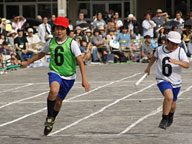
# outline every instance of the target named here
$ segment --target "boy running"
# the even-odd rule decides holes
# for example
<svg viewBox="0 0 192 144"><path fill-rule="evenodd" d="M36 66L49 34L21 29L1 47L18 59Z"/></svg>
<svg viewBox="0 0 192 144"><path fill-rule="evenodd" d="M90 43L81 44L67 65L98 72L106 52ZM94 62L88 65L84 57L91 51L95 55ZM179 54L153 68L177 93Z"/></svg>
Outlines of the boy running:
<svg viewBox="0 0 192 144"><path fill-rule="evenodd" d="M48 41L46 45L41 52L37 54L27 61L21 63L22 67L25 67L35 61L40 59L50 52L51 54L51 58L49 68L50 68L50 72L48 73L49 77L50 92L49 92L47 100L47 112L48 112L45 124L44 133L44 135L47 135L52 131L53 127L56 117L58 114L62 105L62 101L63 101L75 82L76 76L76 59L78 63L81 71L82 79L82 85L85 89L85 91L89 91L90 87L90 86L87 80L83 60L82 62L81 52L78 45L76 41L72 40L72 38L68 37L67 34L69 23L68 19L64 17L57 17L54 23L54 27L55 37Z"/></svg>
<svg viewBox="0 0 192 144"><path fill-rule="evenodd" d="M175 113L177 97L181 87L182 82L181 77L181 69L184 68L189 68L189 61L184 50L180 47L179 48L179 44L181 41L181 36L178 32L172 31L168 33L167 38L167 45L162 46L158 47L146 69L145 72L146 73L150 74L150 69L154 62L156 61L157 64L156 69L156 75L157 85L164 96L163 109L162 119L159 126L160 128L165 129L171 125L173 121L174 111Z"/></svg>

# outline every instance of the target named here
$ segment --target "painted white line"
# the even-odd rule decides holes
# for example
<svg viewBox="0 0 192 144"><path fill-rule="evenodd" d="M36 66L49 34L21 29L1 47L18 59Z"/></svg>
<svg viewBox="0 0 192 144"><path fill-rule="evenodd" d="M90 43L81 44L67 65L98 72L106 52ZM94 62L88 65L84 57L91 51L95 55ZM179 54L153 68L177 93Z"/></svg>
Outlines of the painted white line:
<svg viewBox="0 0 192 144"><path fill-rule="evenodd" d="M136 74L123 78L119 80L117 80L111 83L101 86L90 91L82 94L80 95L78 95L69 99L67 99L68 101L74 99L78 97L80 97L84 95L88 94L104 87L108 86L110 84L116 83L122 81L126 79L131 78L140 74L142 73L136 73ZM41 109L29 114L27 114L21 117L11 121L1 124L0 123L0 127L2 127L13 123L28 117L39 113L47 109L47 107L45 107ZM16 103L15 101L14 103Z"/></svg>
<svg viewBox="0 0 192 144"><path fill-rule="evenodd" d="M89 92L78 95L71 98L67 99L69 101L82 96L93 92L102 88L106 87L115 83L117 83L130 78L137 76L138 75L142 73L136 73L136 74L123 78L119 80L114 81L104 85L98 87L94 89L89 91Z"/></svg>
<svg viewBox="0 0 192 144"><path fill-rule="evenodd" d="M118 100L116 99L95 99L97 100L93 99L95 100L75 100L69 101L65 100L64 103L81 103L88 102L86 103L95 102L109 102ZM163 100L163 98L149 98L147 99L125 99L121 101L152 101ZM25 102L18 102L18 104L44 104L48 102L45 101L29 101ZM4 104L8 102L0 102L0 104ZM190 99L182 99L185 100L191 100L192 98Z"/></svg>
<svg viewBox="0 0 192 144"><path fill-rule="evenodd" d="M144 116L137 120L137 121L133 123L128 127L124 130L117 135L122 135L126 133L132 129L134 127L144 120L151 116L155 115L162 111L162 105L160 106L155 110ZM192 85L185 90L180 92L178 96L178 97L182 95L182 94L191 90L192 86Z"/></svg>
<svg viewBox="0 0 192 144"><path fill-rule="evenodd" d="M9 89L2 91L0 91L0 95L2 93L8 92L19 89L27 87L33 85L33 83L28 83L28 84L21 86Z"/></svg>
<svg viewBox="0 0 192 144"><path fill-rule="evenodd" d="M31 115L34 115L43 111L47 109L46 108L42 108L44 109L41 109L32 113L25 115L14 120L1 124L0 123L0 127L2 127L13 123L23 119Z"/></svg>
<svg viewBox="0 0 192 144"><path fill-rule="evenodd" d="M150 88L157 83L154 83L140 90L130 94L121 98L116 100L115 102L111 103L100 109L100 110L90 114L90 115L84 117L76 121L71 124L66 126L66 127L60 129L54 132L49 135L50 136L54 135L63 131L76 125L84 120L85 120L98 114L102 112L108 108L114 105L127 98L137 94L144 91L145 90Z"/></svg>
<svg viewBox="0 0 192 144"><path fill-rule="evenodd" d="M43 92L39 94L29 97L15 101L8 103L2 106L0 106L0 109L11 105L14 104L19 103L23 101L35 98L48 93L50 91L45 91L47 92Z"/></svg>

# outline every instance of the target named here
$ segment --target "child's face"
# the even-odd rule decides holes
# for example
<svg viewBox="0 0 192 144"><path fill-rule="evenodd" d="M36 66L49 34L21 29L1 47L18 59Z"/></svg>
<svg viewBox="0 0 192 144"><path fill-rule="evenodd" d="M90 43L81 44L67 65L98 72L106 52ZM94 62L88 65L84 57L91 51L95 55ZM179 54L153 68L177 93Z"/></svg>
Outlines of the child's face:
<svg viewBox="0 0 192 144"><path fill-rule="evenodd" d="M82 44L83 47L86 47L87 46L87 42L83 41Z"/></svg>

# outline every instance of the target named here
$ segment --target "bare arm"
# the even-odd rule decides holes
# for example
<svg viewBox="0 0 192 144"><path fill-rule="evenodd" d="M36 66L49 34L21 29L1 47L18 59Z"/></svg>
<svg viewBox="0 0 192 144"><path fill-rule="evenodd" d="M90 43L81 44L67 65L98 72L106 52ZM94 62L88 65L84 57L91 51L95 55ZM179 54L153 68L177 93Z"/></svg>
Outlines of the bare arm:
<svg viewBox="0 0 192 144"><path fill-rule="evenodd" d="M152 65L153 65L157 58L154 56L153 55L145 71L144 72L144 73L148 73L149 76L150 73L150 69Z"/></svg>
<svg viewBox="0 0 192 144"><path fill-rule="evenodd" d="M42 52L39 53L35 55L27 61L21 62L22 68L24 68L28 65L34 62L35 61L40 59L46 55L46 53Z"/></svg>
<svg viewBox="0 0 192 144"><path fill-rule="evenodd" d="M188 62L184 62L173 59L169 59L170 62L172 63L180 66L187 69L191 66L190 65Z"/></svg>
<svg viewBox="0 0 192 144"><path fill-rule="evenodd" d="M77 62L78 62L82 77L82 85L85 89L86 93L87 92L90 90L90 86L87 80L85 70L84 64L81 56L77 56Z"/></svg>

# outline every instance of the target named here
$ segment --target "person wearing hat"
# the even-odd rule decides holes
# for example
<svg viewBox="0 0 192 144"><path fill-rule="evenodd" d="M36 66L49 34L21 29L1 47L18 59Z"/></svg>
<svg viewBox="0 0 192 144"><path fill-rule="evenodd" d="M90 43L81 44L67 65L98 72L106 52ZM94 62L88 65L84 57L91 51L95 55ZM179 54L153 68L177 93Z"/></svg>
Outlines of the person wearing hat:
<svg viewBox="0 0 192 144"><path fill-rule="evenodd" d="M38 36L35 34L32 33L34 32L32 28L28 28L27 32L28 32L27 40L29 45L29 50L33 51L35 53L39 52L38 51L38 45L40 44L40 40Z"/></svg>
<svg viewBox="0 0 192 144"><path fill-rule="evenodd" d="M153 53L153 49L151 43L151 37L148 35L147 34L144 38L145 40L142 44L140 49L141 51L141 62L144 63L148 63L149 61L152 57Z"/></svg>
<svg viewBox="0 0 192 144"><path fill-rule="evenodd" d="M15 52L14 40L17 36L17 32L14 30L12 30L9 35L8 40L11 46L11 49Z"/></svg>
<svg viewBox="0 0 192 144"><path fill-rule="evenodd" d="M160 128L165 129L170 126L173 122L173 119L174 113L176 109L176 103L178 94L180 90L182 81L181 76L181 72L182 68L189 68L190 66L189 61L183 48L179 47L179 45L181 42L181 36L178 32L172 31L170 31L167 36L167 45L165 45L158 47L152 58L145 71L145 73L150 74L150 69L151 67L154 63L156 60L156 77L157 85L159 89L164 97L163 108L162 115L162 119L159 125Z"/></svg>
<svg viewBox="0 0 192 144"><path fill-rule="evenodd" d="M48 110L44 131L44 135L47 135L52 131L53 127L56 117L58 114L62 105L62 101L63 101L75 82L76 76L76 61L77 61L81 72L82 78L82 85L85 89L85 91L89 91L90 87L90 86L87 80L85 70L84 64L81 56L81 52L77 42L68 36L69 30L68 25L69 27L69 21L67 18L63 17L57 17L55 21L54 22L54 31L55 35L52 39L48 41L46 45L41 52L37 54L26 62L22 62L21 64L23 68L35 61L40 59L50 52L51 53L50 66L49 64L50 72L47 74L49 75L49 79L50 91L48 95L47 102L47 110Z"/></svg>
<svg viewBox="0 0 192 144"><path fill-rule="evenodd" d="M135 33L137 28L138 30L139 28L139 24L136 18L133 14L129 14L126 21L124 25L128 27L131 32Z"/></svg>
<svg viewBox="0 0 192 144"><path fill-rule="evenodd" d="M162 15L162 10L161 9L157 9L156 13L156 17L155 15L152 19L156 24L156 29L162 26L166 21L165 17L163 16Z"/></svg>

